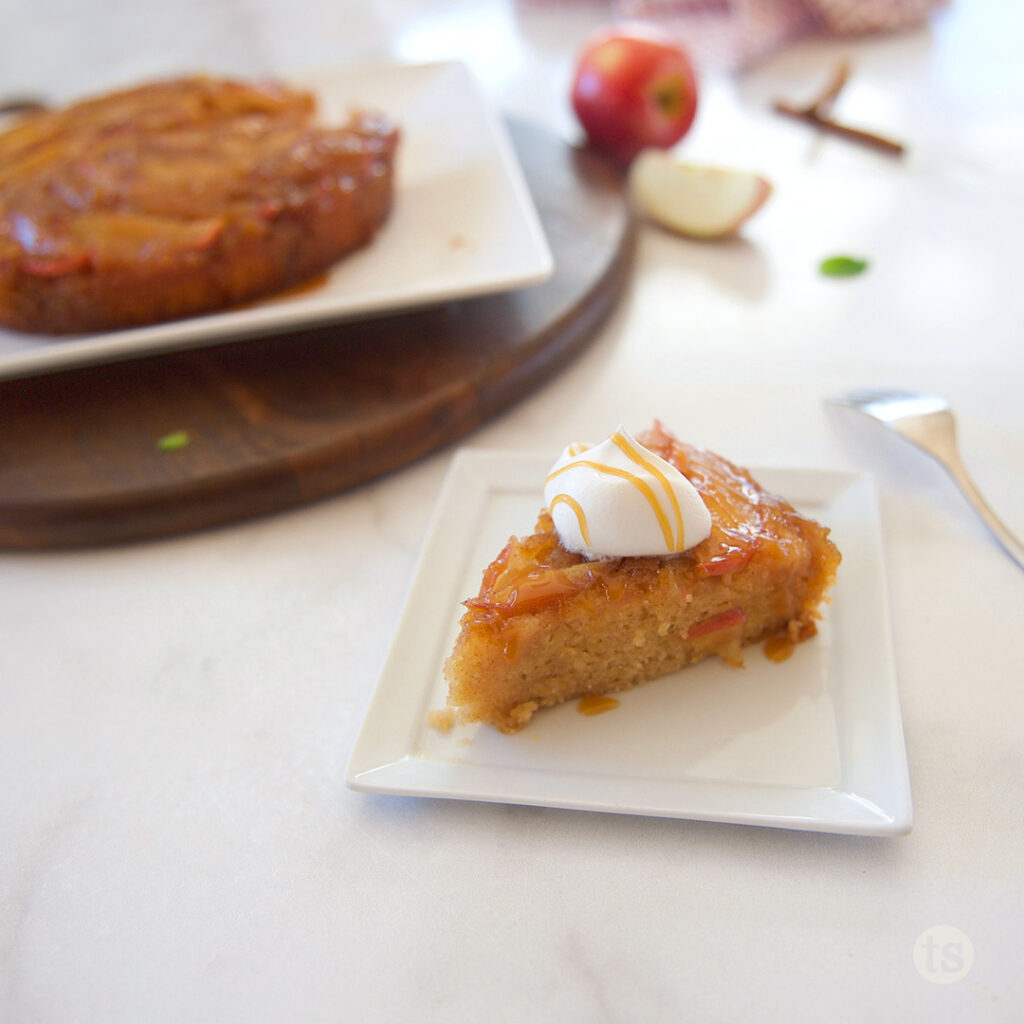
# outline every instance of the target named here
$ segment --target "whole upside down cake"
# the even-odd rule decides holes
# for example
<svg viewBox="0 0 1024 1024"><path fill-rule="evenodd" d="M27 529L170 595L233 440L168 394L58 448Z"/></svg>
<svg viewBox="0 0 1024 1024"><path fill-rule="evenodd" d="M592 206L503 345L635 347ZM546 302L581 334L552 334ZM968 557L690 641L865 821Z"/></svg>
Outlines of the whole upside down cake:
<svg viewBox="0 0 1024 1024"><path fill-rule="evenodd" d="M533 535L511 539L485 571L478 595L466 601L457 642L445 666L450 706L460 722L485 722L508 734L524 727L538 708L579 698L625 690L715 655L734 665L742 664L741 647L774 636L791 645L814 636L821 603L834 578L841 557L826 528L803 516L782 499L764 490L744 471L716 454L684 444L658 424L632 441L636 448L626 453L633 462L644 461L644 452L660 457L690 482L710 514L710 533L690 549L657 556L595 557L565 547L553 523L554 501L540 513ZM581 508L575 515L585 529Z"/></svg>
<svg viewBox="0 0 1024 1024"><path fill-rule="evenodd" d="M399 136L396 128L379 115L357 111L342 127L317 126L313 95L272 83L254 84L204 77L189 77L149 84L25 117L0 136L0 323L23 331L61 333L120 328L209 312L262 296L315 276L347 252L370 240L392 206L394 157Z"/></svg>

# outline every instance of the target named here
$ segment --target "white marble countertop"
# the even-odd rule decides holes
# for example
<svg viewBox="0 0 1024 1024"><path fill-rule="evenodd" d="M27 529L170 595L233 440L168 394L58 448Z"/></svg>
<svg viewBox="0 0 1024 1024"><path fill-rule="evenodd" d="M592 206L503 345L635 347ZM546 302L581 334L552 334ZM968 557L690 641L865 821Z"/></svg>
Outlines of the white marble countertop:
<svg viewBox="0 0 1024 1024"><path fill-rule="evenodd" d="M703 246L644 229L631 288L593 343L565 372L468 439L473 445L538 451L660 417L682 435L746 463L870 470L880 489L891 615L915 810L908 837L880 839L502 805L370 796L345 789L343 771L394 632L427 521L453 450L445 450L381 481L302 510L174 540L71 553L0 555L0 1020L20 1024L204 1021L1020 1021L1024 1016L1019 944L1024 915L1024 688L1018 648L1024 616L1024 577L986 533L938 466L879 433L836 424L822 409L824 395L859 384L907 385L946 394L959 416L963 452L979 484L1017 533L1024 532L1024 290L1019 283L1024 216L1024 37L1015 3L956 5L916 31L881 39L800 43L738 79L707 74L702 109L685 149L695 159L762 168L777 184L774 198L736 242ZM203 68L245 73L323 66L364 56L467 59L499 106L569 134L574 128L565 98L574 47L608 10L588 3L216 1L35 5L17 0L4 11L0 94L38 91L59 100L169 71ZM766 109L776 95L809 96L842 54L857 68L838 109L848 119L906 140L911 155L900 164L781 120ZM914 969L914 945L934 926L958 927L974 948L972 969L953 985ZM869 255L869 273L845 282L819 277L817 261L838 250Z"/></svg>

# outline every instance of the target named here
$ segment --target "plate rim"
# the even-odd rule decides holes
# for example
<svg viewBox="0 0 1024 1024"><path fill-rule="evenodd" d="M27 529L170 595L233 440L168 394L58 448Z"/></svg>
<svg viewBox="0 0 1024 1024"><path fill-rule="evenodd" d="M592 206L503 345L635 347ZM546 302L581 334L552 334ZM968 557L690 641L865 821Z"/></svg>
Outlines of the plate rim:
<svg viewBox="0 0 1024 1024"><path fill-rule="evenodd" d="M483 513L493 488L530 489L551 460L550 454L463 446L454 454L428 522L393 638L346 765L345 782L349 789L365 793L452 799L752 825L853 835L896 836L910 832L913 818L909 774L896 675L877 490L869 473L847 469L773 466L751 466L751 473L770 490L774 479L787 483L782 489L793 504L840 499L852 492L868 512L865 527L877 558L859 567L858 577L867 576L872 588L870 605L877 628L875 668L882 672L874 692L884 697L873 710L886 729L884 737L861 737L854 741L836 722L840 748L840 778L834 786L796 786L767 782L736 782L687 778L652 780L661 799L636 800L637 776L600 775L602 786L612 799L572 796L573 772L430 761L416 757L416 743L430 700L429 672L423 673L427 685L415 688L416 699L398 698L394 680L408 678L404 660L435 666L453 611L440 602L424 601L429 582L447 569L438 540L441 530L468 532ZM880 794L877 777L866 771L869 753L862 748L873 739L881 745L888 787ZM432 651L411 650L402 642L416 617L415 628L435 638ZM494 774L517 785L494 786ZM849 557L844 550L844 565L849 571ZM459 571L448 563L447 572Z"/></svg>

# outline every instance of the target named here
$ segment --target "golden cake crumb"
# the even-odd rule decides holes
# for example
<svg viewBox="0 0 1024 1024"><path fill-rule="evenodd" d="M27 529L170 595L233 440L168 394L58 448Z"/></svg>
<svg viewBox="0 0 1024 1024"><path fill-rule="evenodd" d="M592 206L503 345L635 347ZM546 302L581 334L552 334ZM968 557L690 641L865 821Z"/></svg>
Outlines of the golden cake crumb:
<svg viewBox="0 0 1024 1024"><path fill-rule="evenodd" d="M443 732L448 732L453 727L455 720L455 711L450 706L442 709L428 711L428 723L434 728Z"/></svg>

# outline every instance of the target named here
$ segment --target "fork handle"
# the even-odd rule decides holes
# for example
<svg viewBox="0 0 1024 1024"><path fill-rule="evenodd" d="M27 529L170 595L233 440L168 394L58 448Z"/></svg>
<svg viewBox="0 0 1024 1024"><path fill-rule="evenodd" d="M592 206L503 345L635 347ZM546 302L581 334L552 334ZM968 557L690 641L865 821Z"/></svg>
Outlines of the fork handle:
<svg viewBox="0 0 1024 1024"><path fill-rule="evenodd" d="M965 496L997 540L1020 568L1024 569L1024 545L1006 526L998 517L986 501L971 479L956 451L937 456L959 487Z"/></svg>

